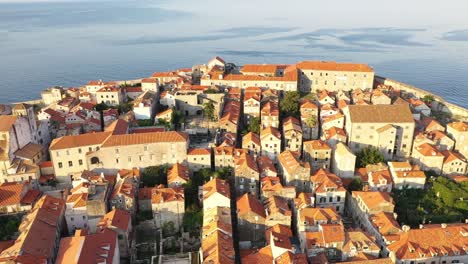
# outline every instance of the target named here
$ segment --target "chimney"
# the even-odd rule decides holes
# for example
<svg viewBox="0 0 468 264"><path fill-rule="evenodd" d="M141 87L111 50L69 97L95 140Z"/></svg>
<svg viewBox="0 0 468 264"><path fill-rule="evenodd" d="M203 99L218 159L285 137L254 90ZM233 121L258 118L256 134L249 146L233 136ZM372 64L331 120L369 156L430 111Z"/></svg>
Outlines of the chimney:
<svg viewBox="0 0 468 264"><path fill-rule="evenodd" d="M404 232L408 232L410 230L410 226L406 225L404 225L403 224L402 229Z"/></svg>
<svg viewBox="0 0 468 264"><path fill-rule="evenodd" d="M444 230L447 226L447 224L446 223L442 223L441 226Z"/></svg>
<svg viewBox="0 0 468 264"><path fill-rule="evenodd" d="M424 226L421 224L419 225L419 229L423 229Z"/></svg>

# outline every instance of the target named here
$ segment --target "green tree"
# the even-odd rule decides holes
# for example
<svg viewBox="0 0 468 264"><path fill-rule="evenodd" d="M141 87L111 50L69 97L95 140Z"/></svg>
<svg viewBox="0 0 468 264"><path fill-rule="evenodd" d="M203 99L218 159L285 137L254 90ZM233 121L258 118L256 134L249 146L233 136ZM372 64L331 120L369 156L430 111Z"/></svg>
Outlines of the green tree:
<svg viewBox="0 0 468 264"><path fill-rule="evenodd" d="M179 111L176 110L175 107L173 108L172 121L175 129L176 128L177 129L181 127L179 126L185 122L185 117L183 113Z"/></svg>
<svg viewBox="0 0 468 264"><path fill-rule="evenodd" d="M260 130L261 122L259 117L251 117L248 127L248 131L251 132L258 134L260 133Z"/></svg>
<svg viewBox="0 0 468 264"><path fill-rule="evenodd" d="M212 101L209 101L203 104L203 112L206 117L211 121L215 121L216 119L215 113L215 109L214 105Z"/></svg>
<svg viewBox="0 0 468 264"><path fill-rule="evenodd" d="M154 124L151 119L139 119L138 121L137 119L138 126L143 127L149 126L153 126Z"/></svg>
<svg viewBox="0 0 468 264"><path fill-rule="evenodd" d="M358 167L365 167L370 164L376 164L384 161L384 157L377 148L370 146L368 146L357 153Z"/></svg>
<svg viewBox="0 0 468 264"><path fill-rule="evenodd" d="M101 112L99 111L104 111L109 109L109 106L103 102L100 103L95 105L95 110Z"/></svg>
<svg viewBox="0 0 468 264"><path fill-rule="evenodd" d="M355 180L354 178L352 182L351 180L351 182L348 186L348 190L351 191L361 191L364 185L364 184L360 178L356 178Z"/></svg>
<svg viewBox="0 0 468 264"><path fill-rule="evenodd" d="M427 94L429 95L425 95L422 99L422 101L428 104L430 104L435 101L435 99L433 95Z"/></svg>
<svg viewBox="0 0 468 264"><path fill-rule="evenodd" d="M280 108L282 116L292 116L296 118L300 118L299 105L299 93L296 91L287 91L284 96L284 97L280 102Z"/></svg>
<svg viewBox="0 0 468 264"><path fill-rule="evenodd" d="M305 124L309 127L313 127L317 126L318 123L317 118L317 117L312 115L310 116L305 120Z"/></svg>
<svg viewBox="0 0 468 264"><path fill-rule="evenodd" d="M148 166L143 170L141 180L143 186L148 187L153 187L162 184L167 185L167 167L165 166Z"/></svg>

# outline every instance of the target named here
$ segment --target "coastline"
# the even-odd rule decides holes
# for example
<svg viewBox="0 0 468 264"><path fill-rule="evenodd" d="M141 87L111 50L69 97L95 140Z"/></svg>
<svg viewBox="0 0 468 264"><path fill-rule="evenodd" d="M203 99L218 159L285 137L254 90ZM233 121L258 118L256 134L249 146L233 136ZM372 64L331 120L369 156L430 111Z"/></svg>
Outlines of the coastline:
<svg viewBox="0 0 468 264"><path fill-rule="evenodd" d="M432 95L435 100L431 108L435 111L439 111L447 113L458 116L464 121L468 121L468 109L458 105L448 102L442 97L438 95L420 88L392 79L377 75L375 75L374 80L376 82L391 86L399 90L407 93L411 93L420 98L426 95ZM115 81L120 85L126 83L132 85L141 82L142 78L138 79ZM14 104L24 103L29 104L39 104L43 103L42 99L35 99L26 101L11 103Z"/></svg>

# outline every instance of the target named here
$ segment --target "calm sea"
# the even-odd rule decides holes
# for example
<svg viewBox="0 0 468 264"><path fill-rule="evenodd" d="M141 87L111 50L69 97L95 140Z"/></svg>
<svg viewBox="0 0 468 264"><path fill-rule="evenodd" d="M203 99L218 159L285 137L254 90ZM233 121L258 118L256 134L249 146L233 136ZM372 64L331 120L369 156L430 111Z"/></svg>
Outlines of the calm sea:
<svg viewBox="0 0 468 264"><path fill-rule="evenodd" d="M217 55L237 64L252 63L291 63L301 60L335 60L367 63L374 67L378 75L394 78L441 95L449 101L468 108L468 35L466 31L447 32L440 28L375 26L371 27L345 27L337 25L320 26L316 23L297 23L287 17L271 17L261 13L254 19L243 19L242 14L222 14L204 13L204 7L189 11L184 8L178 8L177 1L119 1L55 2L39 3L0 3L0 103L8 103L38 98L42 89L55 85L69 87L81 85L92 79L114 80L131 79L148 76L155 71L164 71L206 62L210 58Z"/></svg>

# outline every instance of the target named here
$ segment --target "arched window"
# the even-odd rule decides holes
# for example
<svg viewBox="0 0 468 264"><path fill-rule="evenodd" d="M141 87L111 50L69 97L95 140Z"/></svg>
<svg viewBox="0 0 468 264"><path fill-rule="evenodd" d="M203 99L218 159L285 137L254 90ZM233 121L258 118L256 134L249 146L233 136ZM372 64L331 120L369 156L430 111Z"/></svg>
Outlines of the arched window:
<svg viewBox="0 0 468 264"><path fill-rule="evenodd" d="M99 162L99 158L97 157L92 157L91 160L91 164L98 164Z"/></svg>

